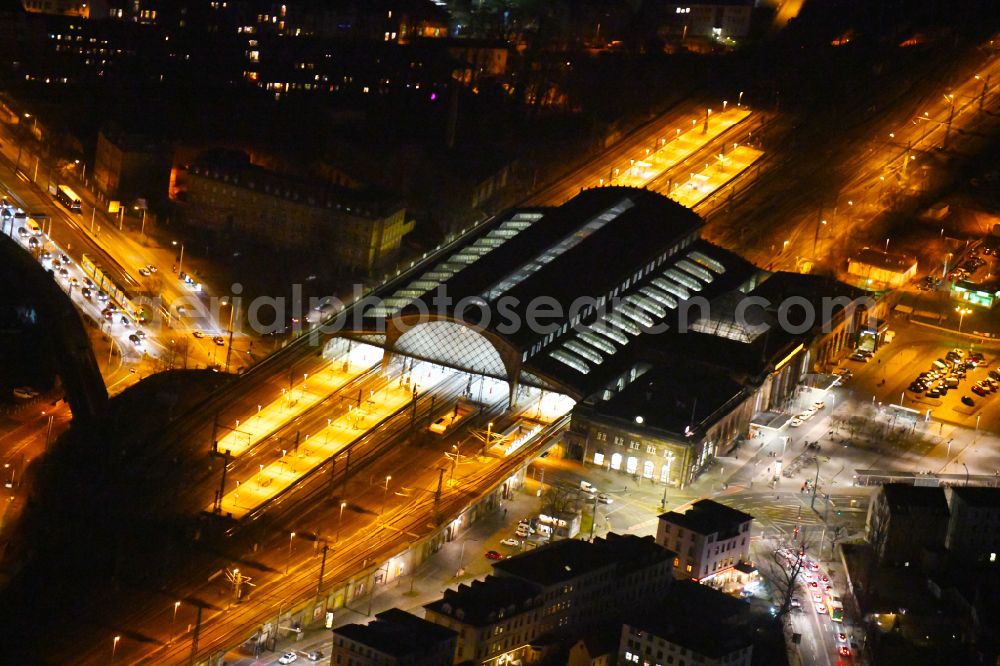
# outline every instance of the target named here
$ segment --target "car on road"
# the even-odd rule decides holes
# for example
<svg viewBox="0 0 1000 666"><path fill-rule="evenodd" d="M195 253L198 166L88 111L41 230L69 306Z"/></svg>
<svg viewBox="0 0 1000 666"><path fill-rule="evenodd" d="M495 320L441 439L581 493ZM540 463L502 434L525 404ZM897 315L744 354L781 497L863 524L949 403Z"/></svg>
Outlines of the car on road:
<svg viewBox="0 0 1000 666"><path fill-rule="evenodd" d="M298 655L293 652L285 652L278 660L278 664L286 665L294 662L298 659Z"/></svg>
<svg viewBox="0 0 1000 666"><path fill-rule="evenodd" d="M839 631L836 635L836 639L838 643L846 645L848 642L847 634Z"/></svg>
<svg viewBox="0 0 1000 666"><path fill-rule="evenodd" d="M504 558L502 554L494 550L490 550L485 553L485 558L492 560L500 560Z"/></svg>
<svg viewBox="0 0 1000 666"><path fill-rule="evenodd" d="M181 305L176 306L176 311L178 315L183 316L186 314L186 310L185 306Z"/></svg>
<svg viewBox="0 0 1000 666"><path fill-rule="evenodd" d="M839 368L833 372L834 374L844 379L845 381L850 379L853 377L853 373L851 370L844 368Z"/></svg>
<svg viewBox="0 0 1000 666"><path fill-rule="evenodd" d="M135 331L135 334L139 337L143 339L145 339L146 335L146 332L142 329L137 327Z"/></svg>
<svg viewBox="0 0 1000 666"><path fill-rule="evenodd" d="M130 335L129 334L128 338L133 344L137 346L141 346L142 342L142 338L134 333Z"/></svg>
<svg viewBox="0 0 1000 666"><path fill-rule="evenodd" d="M214 344L218 345L219 346L223 346L226 344L225 339L223 336L215 336L213 339Z"/></svg>
<svg viewBox="0 0 1000 666"><path fill-rule="evenodd" d="M120 322L122 326L127 327L129 327L131 323L127 316L122 315L120 318Z"/></svg>
<svg viewBox="0 0 1000 666"><path fill-rule="evenodd" d="M789 423L790 427L799 427L806 421L803 419L798 414L791 419Z"/></svg>
<svg viewBox="0 0 1000 666"><path fill-rule="evenodd" d="M525 521L520 521L517 527L518 531L519 530L523 529L527 531L531 534L533 534L537 531L533 528L529 522Z"/></svg>
<svg viewBox="0 0 1000 666"><path fill-rule="evenodd" d="M800 599L797 597L792 597L790 601L790 604L791 608L801 608L802 605Z"/></svg>
<svg viewBox="0 0 1000 666"><path fill-rule="evenodd" d="M107 293L103 290L98 291L98 300L102 301L107 301L109 297Z"/></svg>
<svg viewBox="0 0 1000 666"><path fill-rule="evenodd" d="M92 294L90 288L86 287L81 288L81 295L88 300L91 299Z"/></svg>
<svg viewBox="0 0 1000 666"><path fill-rule="evenodd" d="M862 355L858 353L853 353L848 357L848 361L849 360L862 363L866 363L869 361L869 357Z"/></svg>
<svg viewBox="0 0 1000 666"><path fill-rule="evenodd" d="M307 653L307 658L311 661L318 661L324 656L322 651L316 650Z"/></svg>
<svg viewBox="0 0 1000 666"><path fill-rule="evenodd" d="M202 339L205 335L203 331L198 330L194 330L196 331L193 331L193 336L198 339Z"/></svg>
<svg viewBox="0 0 1000 666"><path fill-rule="evenodd" d="M984 397L988 395L989 391L978 384L976 384L971 387L972 392L979 396Z"/></svg>
<svg viewBox="0 0 1000 666"><path fill-rule="evenodd" d="M929 390L925 393L926 397L931 398L937 398L941 396L941 392L935 388Z"/></svg>
<svg viewBox="0 0 1000 666"><path fill-rule="evenodd" d="M845 657L849 657L853 654L848 646L841 646L838 651L840 655Z"/></svg>
<svg viewBox="0 0 1000 666"><path fill-rule="evenodd" d="M504 539L500 542L502 545L515 547L520 545L521 541L514 538L510 537Z"/></svg>
<svg viewBox="0 0 1000 666"><path fill-rule="evenodd" d="M147 264L145 268L149 273L153 274L157 273L158 270L156 266L152 264Z"/></svg>
<svg viewBox="0 0 1000 666"><path fill-rule="evenodd" d="M18 235L23 238L24 237L28 236L28 232L26 228L20 226L17 230Z"/></svg>
<svg viewBox="0 0 1000 666"><path fill-rule="evenodd" d="M605 493L598 493L597 498L598 502L605 504L612 504L614 500Z"/></svg>
<svg viewBox="0 0 1000 666"><path fill-rule="evenodd" d="M817 603L816 606L816 610L818 614L826 614L827 610L825 604L821 603Z"/></svg>
<svg viewBox="0 0 1000 666"><path fill-rule="evenodd" d="M961 398L961 402L966 405L972 407L970 406L975 406L975 402L970 396L966 395Z"/></svg>
<svg viewBox="0 0 1000 666"><path fill-rule="evenodd" d="M141 267L138 269L138 273L143 277L147 277L151 274L150 273L145 267Z"/></svg>
<svg viewBox="0 0 1000 666"><path fill-rule="evenodd" d="M813 588L817 588L818 587L818 583L814 580L809 582L809 586Z"/></svg>
<svg viewBox="0 0 1000 666"><path fill-rule="evenodd" d="M35 389L25 386L13 388L13 396L18 399L25 400L31 399L35 397L39 394Z"/></svg>
<svg viewBox="0 0 1000 666"><path fill-rule="evenodd" d="M823 602L823 597L822 593L817 592L813 594L813 598L815 602L819 604Z"/></svg>
<svg viewBox="0 0 1000 666"><path fill-rule="evenodd" d="M58 273L61 277L66 278L70 277L67 269L63 267L58 269Z"/></svg>

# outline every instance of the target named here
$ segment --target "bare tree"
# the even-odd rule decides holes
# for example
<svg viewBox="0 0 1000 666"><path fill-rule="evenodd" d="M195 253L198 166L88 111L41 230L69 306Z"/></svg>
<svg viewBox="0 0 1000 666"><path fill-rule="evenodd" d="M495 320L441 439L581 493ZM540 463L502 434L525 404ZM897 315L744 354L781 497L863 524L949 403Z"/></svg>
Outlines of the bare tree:
<svg viewBox="0 0 1000 666"><path fill-rule="evenodd" d="M775 591L778 602L776 617L782 617L790 611L792 600L795 594L796 586L806 564L807 541L804 537L799 543L793 543L787 547L779 548L769 552L766 558L762 563L761 572L763 576Z"/></svg>
<svg viewBox="0 0 1000 666"><path fill-rule="evenodd" d="M833 525L828 530L828 539L830 543L830 558L833 559L837 543L843 539L848 534L848 528L844 525Z"/></svg>
<svg viewBox="0 0 1000 666"><path fill-rule="evenodd" d="M572 513L580 509L581 490L577 487L568 484L560 483L550 485L543 495L541 504L542 512L551 515L562 513Z"/></svg>

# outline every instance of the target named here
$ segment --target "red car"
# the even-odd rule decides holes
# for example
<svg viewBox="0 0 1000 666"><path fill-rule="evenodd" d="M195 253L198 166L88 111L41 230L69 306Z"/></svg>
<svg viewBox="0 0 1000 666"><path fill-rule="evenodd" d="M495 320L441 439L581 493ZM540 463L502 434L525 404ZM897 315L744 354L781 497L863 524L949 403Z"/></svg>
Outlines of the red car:
<svg viewBox="0 0 1000 666"><path fill-rule="evenodd" d="M493 560L500 560L504 558L502 554L494 550L490 550L485 553L486 558Z"/></svg>
<svg viewBox="0 0 1000 666"><path fill-rule="evenodd" d="M809 584L809 586L813 588L817 588L818 587L818 583L815 581L810 581Z"/></svg>
<svg viewBox="0 0 1000 666"><path fill-rule="evenodd" d="M982 397L987 395L990 392L978 384L976 384L971 387L971 391Z"/></svg>

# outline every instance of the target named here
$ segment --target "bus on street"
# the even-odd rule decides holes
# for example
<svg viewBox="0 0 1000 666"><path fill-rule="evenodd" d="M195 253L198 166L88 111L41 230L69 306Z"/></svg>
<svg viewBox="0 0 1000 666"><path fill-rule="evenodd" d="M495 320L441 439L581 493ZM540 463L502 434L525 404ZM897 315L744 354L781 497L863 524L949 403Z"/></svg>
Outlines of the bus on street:
<svg viewBox="0 0 1000 666"><path fill-rule="evenodd" d="M844 616L843 606L839 599L831 596L827 598L827 606L831 620L835 622L843 622Z"/></svg>
<svg viewBox="0 0 1000 666"><path fill-rule="evenodd" d="M72 212L77 213L81 213L81 200L72 189L65 185L59 185L56 192L55 197L62 205Z"/></svg>

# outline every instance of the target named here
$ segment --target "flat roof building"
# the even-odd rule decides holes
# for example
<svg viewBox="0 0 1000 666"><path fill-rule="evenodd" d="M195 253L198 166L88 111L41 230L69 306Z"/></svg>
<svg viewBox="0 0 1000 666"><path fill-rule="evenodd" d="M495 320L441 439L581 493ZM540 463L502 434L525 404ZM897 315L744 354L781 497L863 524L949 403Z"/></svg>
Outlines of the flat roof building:
<svg viewBox="0 0 1000 666"><path fill-rule="evenodd" d="M457 632L440 625L423 619L399 609L393 608L375 615L375 620L367 624L349 624L334 629L330 663L342 666L449 666L454 662L457 637Z"/></svg>

